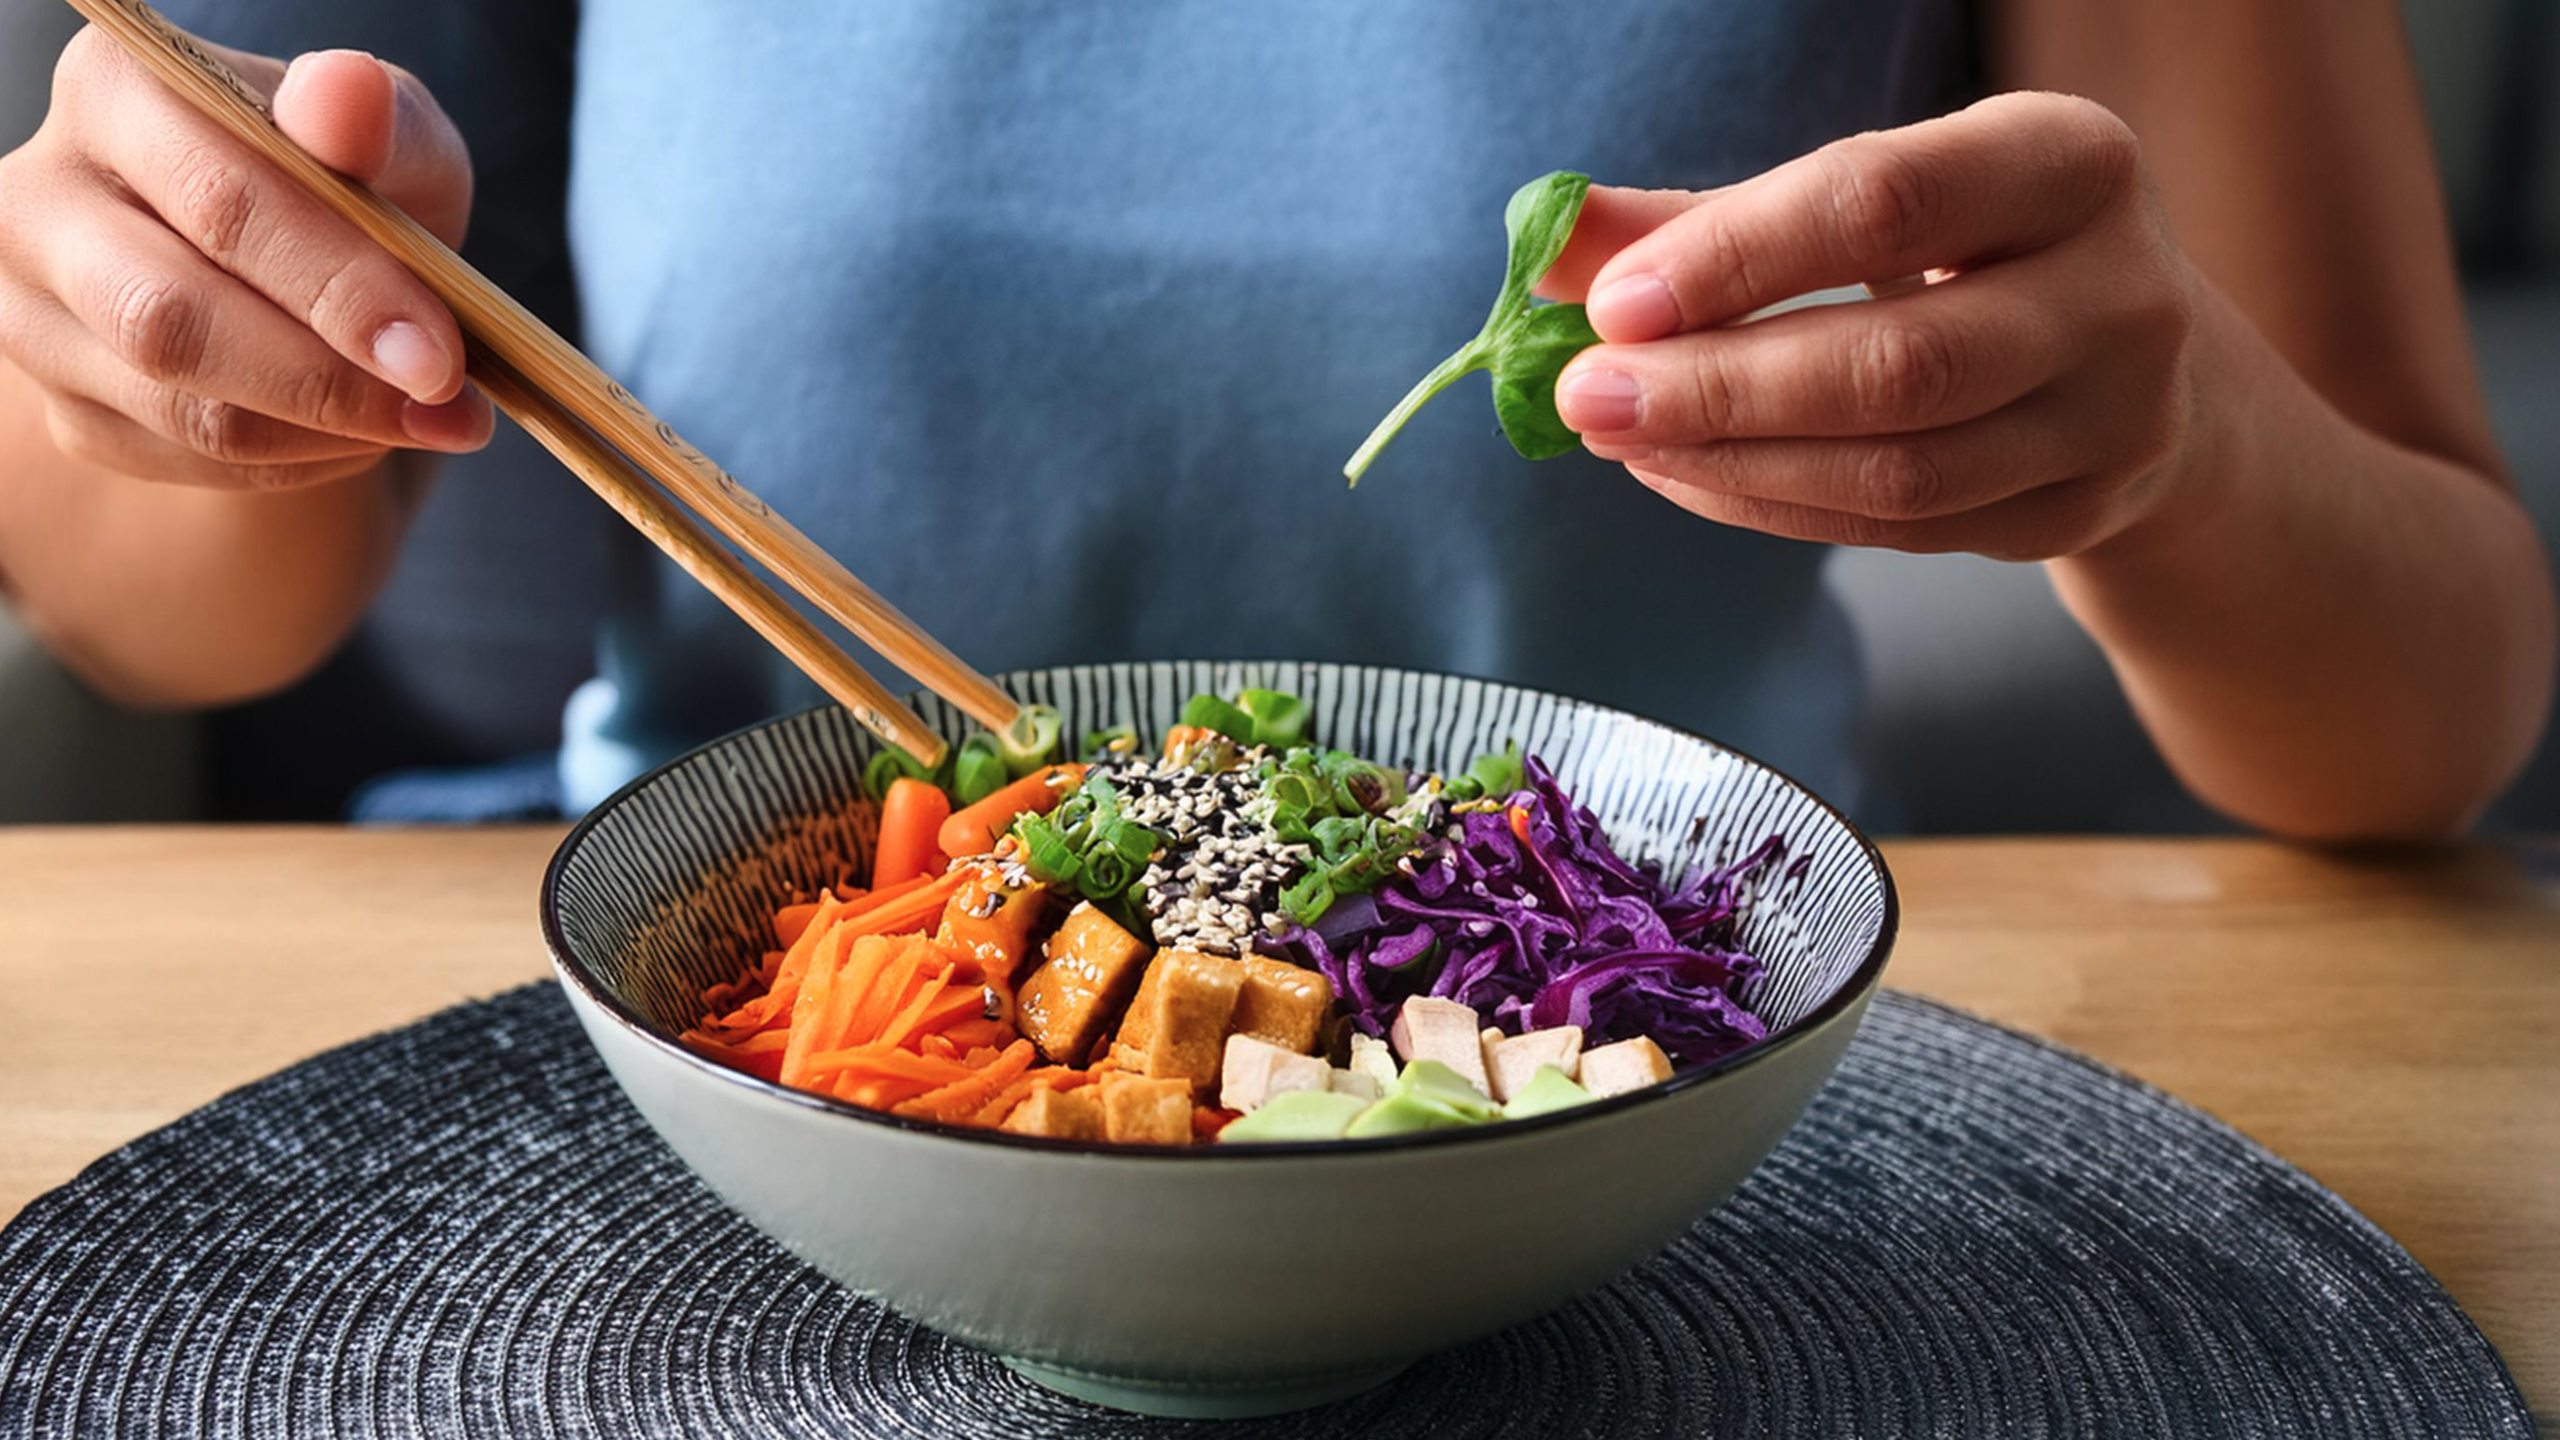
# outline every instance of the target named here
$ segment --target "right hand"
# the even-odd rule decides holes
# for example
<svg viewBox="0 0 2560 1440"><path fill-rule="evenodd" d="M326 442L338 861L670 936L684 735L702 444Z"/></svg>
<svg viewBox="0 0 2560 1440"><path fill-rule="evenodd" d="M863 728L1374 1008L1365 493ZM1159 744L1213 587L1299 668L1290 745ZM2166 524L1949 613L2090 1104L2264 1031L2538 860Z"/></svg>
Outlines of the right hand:
<svg viewBox="0 0 2560 1440"><path fill-rule="evenodd" d="M494 422L488 401L465 384L461 332L445 306L392 256L147 73L94 27L77 35L60 59L46 124L25 146L0 159L0 350L44 390L52 440L68 455L132 477L230 489L272 490L324 483L369 471L394 447L463 453L486 445ZM355 51L316 52L285 62L206 46L251 86L269 94L278 127L324 163L373 188L448 243L458 246L471 206L471 167L463 139L415 76Z"/></svg>

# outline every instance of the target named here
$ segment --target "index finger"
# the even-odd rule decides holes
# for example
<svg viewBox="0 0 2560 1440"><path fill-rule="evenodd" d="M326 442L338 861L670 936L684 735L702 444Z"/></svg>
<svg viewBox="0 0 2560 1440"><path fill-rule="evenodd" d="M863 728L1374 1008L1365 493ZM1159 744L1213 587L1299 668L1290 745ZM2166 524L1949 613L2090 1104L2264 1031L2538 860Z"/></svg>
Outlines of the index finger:
<svg viewBox="0 0 2560 1440"><path fill-rule="evenodd" d="M1701 205L1723 191L1647 190L1594 185L1587 193L1566 248L1535 288L1536 295L1559 302L1576 303L1584 301L1593 277L1618 253L1674 218Z"/></svg>
<svg viewBox="0 0 2560 1440"><path fill-rule="evenodd" d="M464 384L459 326L429 288L387 251L193 106L144 74L94 123L89 143L96 161L115 174L137 202L209 259L301 321L349 361L426 404L449 403ZM255 87L271 89L290 72L270 59L224 52ZM378 63L368 61L386 89L380 108L388 109L392 79Z"/></svg>
<svg viewBox="0 0 2560 1440"><path fill-rule="evenodd" d="M2078 231L2138 179L2138 153L2131 132L2100 105L2063 96L2014 94L1994 97L1948 117L1842 140L1707 198L1619 249L1590 279L1588 304L1594 329L1612 343L1637 343L1726 323L1768 305L1826 287L1888 282L1923 271L1961 268L2041 248Z"/></svg>

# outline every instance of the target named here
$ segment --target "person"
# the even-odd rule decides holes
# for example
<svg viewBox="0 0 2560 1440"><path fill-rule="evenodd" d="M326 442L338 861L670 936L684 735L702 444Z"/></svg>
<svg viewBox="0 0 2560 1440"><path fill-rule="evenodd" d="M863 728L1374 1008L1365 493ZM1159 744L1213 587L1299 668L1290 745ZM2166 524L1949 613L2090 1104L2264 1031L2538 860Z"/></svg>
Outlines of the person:
<svg viewBox="0 0 2560 1440"><path fill-rule="evenodd" d="M1824 544L2042 561L2183 782L2229 816L2281 835L2332 840L2458 832L2523 764L2550 704L2556 631L2548 567L2502 469L2473 375L2417 94L2390 5L2068 4L2053 0L1613 0L1541 8L1408 4L738 7L651 0L459 0L435 8L324 0L191 0L168 7L265 92L284 131L516 285L566 249L588 350L680 429L960 651L988 668L1158 654L1288 654L1472 671L1588 695L1719 734L1852 801L1856 648L1818 581ZM415 279L89 33L63 54L45 127L0 166L0 576L43 641L103 692L142 705L209 706L291 685L342 640L389 573L439 457L491 438L454 321ZM1428 408L1354 494L1329 477L1350 445L1428 363L1474 329L1500 271L1494 219L1511 187L1556 167L1601 177L1543 293L1586 303L1603 341L1567 368L1557 401L1588 453L1530 467L1462 397ZM636 566L615 596L600 670L564 716L563 799L574 810L652 758L810 694L707 597L661 566ZM1792 295L1858 284L1882 298L1730 323Z"/></svg>

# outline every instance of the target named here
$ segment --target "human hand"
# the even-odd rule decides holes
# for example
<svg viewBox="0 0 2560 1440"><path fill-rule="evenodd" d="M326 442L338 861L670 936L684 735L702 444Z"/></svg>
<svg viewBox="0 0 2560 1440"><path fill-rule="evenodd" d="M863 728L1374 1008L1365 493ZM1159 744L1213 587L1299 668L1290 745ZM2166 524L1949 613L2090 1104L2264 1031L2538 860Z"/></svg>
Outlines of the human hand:
<svg viewBox="0 0 2560 1440"><path fill-rule="evenodd" d="M67 454L127 475L210 487L269 490L317 484L366 472L395 446L464 452L487 443L494 421L488 402L464 383L462 336L445 306L387 252L162 85L106 36L91 28L73 39L57 67L49 117L33 140L0 160L0 350L44 390L52 441ZM471 165L462 139L416 77L354 51L317 52L286 63L207 46L251 87L269 96L278 127L325 163L373 187L451 245L459 242L472 203Z"/></svg>
<svg viewBox="0 0 2560 1440"><path fill-rule="evenodd" d="M1685 508L1716 521L1811 541L2036 560L2081 553L2153 514L2197 467L2193 326L2205 288L2174 243L2129 129L2095 103L2051 94L2009 94L1937 120L1847 139L1737 185L1701 194L1595 189L1541 294L1584 302L1603 343L1579 354L1558 380L1558 410L1594 454L1623 462L1640 480ZM1878 283L1885 299L1799 310L1738 327L1729 323L1763 306L1823 287ZM1897 293L1890 282L1924 274L1931 283Z"/></svg>

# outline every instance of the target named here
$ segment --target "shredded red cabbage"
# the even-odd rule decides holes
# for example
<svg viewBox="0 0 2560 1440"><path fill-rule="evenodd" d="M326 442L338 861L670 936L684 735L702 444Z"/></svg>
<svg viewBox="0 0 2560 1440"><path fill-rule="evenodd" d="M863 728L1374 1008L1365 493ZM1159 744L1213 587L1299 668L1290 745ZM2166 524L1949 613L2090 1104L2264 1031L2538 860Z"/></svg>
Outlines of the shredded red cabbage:
<svg viewBox="0 0 2560 1440"><path fill-rule="evenodd" d="M1738 924L1758 874L1784 857L1783 839L1773 835L1745 858L1672 887L1661 880L1658 866L1631 864L1614 852L1592 811L1574 804L1537 757L1525 760L1528 784L1497 809L1460 816L1460 838L1436 840L1412 854L1402 874L1373 894L1342 897L1311 927L1296 927L1262 940L1260 948L1324 973L1355 1023L1372 1036L1383 1034L1406 996L1425 994L1457 1000L1510 1033L1567 1024L1581 1025L1591 1046L1645 1034L1681 1066L1712 1060L1766 1038L1766 1024L1742 1006L1737 993L1765 967L1735 943Z"/></svg>

